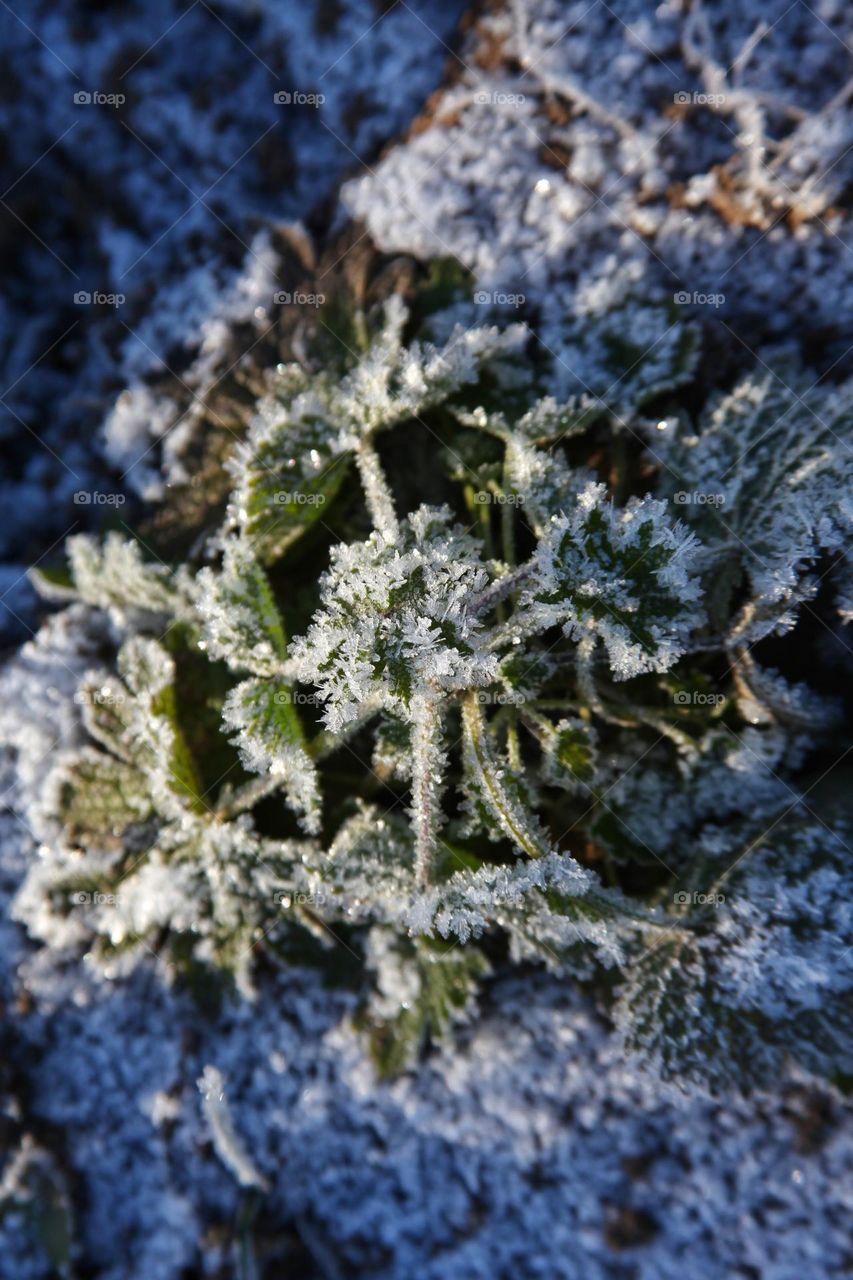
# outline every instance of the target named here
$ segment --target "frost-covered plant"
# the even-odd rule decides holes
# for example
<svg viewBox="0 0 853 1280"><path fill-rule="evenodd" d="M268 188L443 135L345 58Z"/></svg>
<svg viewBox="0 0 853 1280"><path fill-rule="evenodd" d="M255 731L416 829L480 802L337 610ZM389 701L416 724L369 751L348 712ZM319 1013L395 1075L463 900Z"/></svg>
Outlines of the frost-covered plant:
<svg viewBox="0 0 853 1280"><path fill-rule="evenodd" d="M77 694L90 744L61 757L48 783L56 846L20 897L19 913L48 940L62 917L67 941L97 933L104 953L145 943L194 977L213 963L247 981L258 953L328 965L342 957L374 983L361 1015L384 1066L394 1068L451 1020L472 1014L477 983L504 962L541 962L617 995L623 1036L668 1075L749 1080L791 1053L828 1072L843 1070L843 1026L833 1004L849 995L850 975L831 961L844 936L840 840L797 782L807 753L833 721L834 707L749 652L762 637L791 627L823 577L840 578L847 509L831 498L848 474L849 390L784 389L763 375L713 403L695 430L673 399L696 363L678 343L644 375L633 358L629 414L661 409L654 423L603 414L593 398L554 396L553 366L528 346L524 327L469 326L440 315L417 321L396 296L378 313L356 314L355 341L338 362L280 366L229 464L233 490L223 522L206 530L207 561L168 568L117 536L71 540L69 574L44 582L53 598L77 597L108 616L118 646L114 672L92 673Z"/></svg>

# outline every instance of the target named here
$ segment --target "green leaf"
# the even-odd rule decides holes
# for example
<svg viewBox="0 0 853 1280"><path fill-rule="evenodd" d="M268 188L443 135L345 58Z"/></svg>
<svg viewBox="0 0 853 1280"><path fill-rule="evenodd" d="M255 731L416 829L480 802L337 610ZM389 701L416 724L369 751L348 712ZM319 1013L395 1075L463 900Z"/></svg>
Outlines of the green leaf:
<svg viewBox="0 0 853 1280"><path fill-rule="evenodd" d="M267 577L249 545L242 540L230 539L225 545L222 569L218 574L209 569L201 570L196 580L195 591L198 610L204 620L204 645L212 657L225 660L233 670L249 671L258 676L277 675L287 655L287 641L284 624Z"/></svg>
<svg viewBox="0 0 853 1280"><path fill-rule="evenodd" d="M447 1036L454 1023L470 1016L474 1006L478 982L489 972L489 965L482 953L474 947L449 946L420 939L414 944L390 938L383 946L382 966L391 965L395 971L401 970L405 975L398 989L403 992L402 1003L392 996L376 999L361 1018L362 1025L368 1030L371 1054L380 1076L393 1077L413 1063L430 1042L439 1042ZM382 987L382 971L378 979Z"/></svg>
<svg viewBox="0 0 853 1280"><path fill-rule="evenodd" d="M343 484L351 462L351 455L337 450L334 440L335 433L319 401L313 414L305 409L296 417L284 406L271 401L262 405L260 418L249 441L238 450L235 466L237 480L232 502L232 521L255 550L262 564L271 564L278 560L298 538L322 518Z"/></svg>
<svg viewBox="0 0 853 1280"><path fill-rule="evenodd" d="M107 837L119 838L131 823L143 821L153 813L153 804L144 778L136 768L102 752L91 749L84 749L71 758L59 772L55 780L56 791L55 812L72 840L89 842Z"/></svg>
<svg viewBox="0 0 853 1280"><path fill-rule="evenodd" d="M291 686L282 681L253 678L242 682L229 693L223 708L223 720L227 728L237 731L233 742L238 746L243 763L247 770L279 777L291 807L300 814L303 828L311 834L318 833L320 825L320 797L316 768L308 753L303 729L294 701L294 693Z"/></svg>

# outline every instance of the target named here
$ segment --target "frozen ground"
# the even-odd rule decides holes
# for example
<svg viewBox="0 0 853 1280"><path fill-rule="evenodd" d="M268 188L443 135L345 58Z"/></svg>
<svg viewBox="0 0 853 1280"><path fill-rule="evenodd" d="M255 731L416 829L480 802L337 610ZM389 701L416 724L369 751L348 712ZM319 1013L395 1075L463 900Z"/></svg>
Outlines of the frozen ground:
<svg viewBox="0 0 853 1280"><path fill-rule="evenodd" d="M164 362L202 397L237 321L262 334L276 283L270 221L356 214L384 250L460 256L485 294L525 295L524 315L557 353L588 316L635 290L681 295L729 360L776 343L794 344L818 372L846 367L851 289L848 245L850 14L842 3L694 6L529 1L480 18L422 124L373 166L378 145L406 126L440 78L457 6L397 6L383 19L371 4L300 6L269 3L177 6L167 1L132 7L32 4L24 23L3 9L3 57L16 65L17 103L6 102L9 238L22 218L35 230L11 263L3 303L3 381L12 463L5 492L4 599L27 622L19 570L71 526L78 489L128 487L156 498L170 467L169 449L148 448L175 425L175 395ZM236 1276L241 1223L249 1223L265 1278L657 1280L829 1280L849 1275L851 1132L842 1096L819 1081L792 1076L750 1101L664 1092L619 1058L605 1028L574 991L537 975L493 982L482 1019L459 1042L391 1085L379 1085L347 1020L350 998L321 988L309 972L260 975L256 997L202 1014L154 957L101 977L88 970L72 943L36 951L10 917L24 874L49 834L40 805L45 760L77 735L76 680L103 642L82 613L49 623L0 676L0 736L10 749L2 789L12 812L2 818L3 1183L0 1276L7 1280L54 1276L43 1242L60 1236L69 1203L85 1253L77 1272L113 1280ZM561 390L612 391L590 352L589 366L563 365ZM285 86L328 97L283 119L271 94ZM78 289L126 293L119 308L75 306ZM373 167L345 187L342 207L322 205L356 163L349 148ZM121 108L73 103L75 91L127 94ZM205 1107L197 1082L206 1070L213 1098Z"/></svg>
<svg viewBox="0 0 853 1280"><path fill-rule="evenodd" d="M241 325L244 351L269 330L278 283L271 239L276 223L319 218L341 175L372 159L381 142L402 128L439 81L460 0L439 0L381 15L369 0L317 5L156 0L117 5L34 0L19 13L0 6L0 63L8 90L0 102L4 147L0 232L6 249L0 310L0 434L8 464L0 484L0 501L16 515L0 529L0 590L7 628L19 638L28 633L32 596L21 573L71 527L84 527L92 513L73 498L82 492L158 494L163 488L154 442L184 427L214 379L230 362L229 332Z"/></svg>

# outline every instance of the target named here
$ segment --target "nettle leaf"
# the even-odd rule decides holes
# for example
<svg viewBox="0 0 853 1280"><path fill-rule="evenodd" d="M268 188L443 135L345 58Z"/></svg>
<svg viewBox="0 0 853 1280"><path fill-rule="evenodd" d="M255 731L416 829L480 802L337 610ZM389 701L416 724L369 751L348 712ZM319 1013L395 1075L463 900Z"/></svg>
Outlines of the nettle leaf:
<svg viewBox="0 0 853 1280"><path fill-rule="evenodd" d="M825 1074L850 1071L853 1022L853 931L848 860L844 842L822 825L797 823L766 832L760 828L745 848L731 848L725 873L699 891L675 896L699 906L706 918L706 925L667 939L665 935L633 964L620 1000L618 1020L627 1047L641 1054L655 1074L725 1088L733 1082L743 1089L775 1080L789 1057Z"/></svg>
<svg viewBox="0 0 853 1280"><path fill-rule="evenodd" d="M543 716L535 716L525 713L525 721L531 724L543 753L543 777L546 782L567 790L588 793L590 783L596 775L598 763L596 734L589 723L577 717L564 718L554 724Z"/></svg>
<svg viewBox="0 0 853 1280"><path fill-rule="evenodd" d="M242 762L247 770L280 779L290 806L301 815L302 826L310 834L317 834L320 826L320 796L317 770L307 750L307 744L291 686L280 680L253 678L241 682L228 694L223 709L223 722L228 729L236 731L234 742L239 749Z"/></svg>
<svg viewBox="0 0 853 1280"><path fill-rule="evenodd" d="M364 463L363 449L374 435L447 400L460 387L478 380L483 363L501 353L518 349L524 338L522 327L502 331L493 327L455 328L443 346L415 341L405 346L402 335L409 315L401 299L395 296L386 304L383 323L367 350L339 380L328 375L298 376L288 369L276 394L262 401L246 442L238 447L231 467L236 481L227 519L255 546L263 564L278 559L303 532L321 518L344 481L354 453Z"/></svg>
<svg viewBox="0 0 853 1280"><path fill-rule="evenodd" d="M464 944L495 924L512 928L514 915L540 911L547 906L545 891L553 890L569 898L582 897L596 883L593 875L581 867L570 855L553 852L535 860L522 862L509 866L483 864L475 869L464 868L456 871L444 882L419 896L413 904L410 918L412 931L419 933L438 934L445 938L452 936Z"/></svg>
<svg viewBox="0 0 853 1280"><path fill-rule="evenodd" d="M729 394L714 398L695 433L682 421L654 440L653 455L662 462L661 488L711 551L706 561L710 583L726 573L728 592L715 594L718 626L728 615L732 595L741 579L747 578L759 615L754 628L740 638L755 640L776 626L787 604L796 603L801 593L803 572L823 552L835 555L849 545L853 519L853 502L850 497L853 474L853 382L838 388L814 384L795 370L783 369L781 377L772 372L745 379Z"/></svg>
<svg viewBox="0 0 853 1280"><path fill-rule="evenodd" d="M288 404L272 397L261 402L246 441L237 448L231 467L235 480L228 521L252 547L263 564L275 563L289 547L323 516L344 482L352 458L337 446L338 429L331 416L328 388L321 383L310 391L303 391Z"/></svg>
<svg viewBox="0 0 853 1280"><path fill-rule="evenodd" d="M615 679L627 679L646 671L665 671L682 655L690 630L699 623L699 587L692 574L697 546L695 538L678 524L671 525L666 504L652 498L633 499L620 510L607 499L605 485L588 484L569 513L554 517L534 556L535 571L522 586L517 614L512 621L520 631L560 625L568 638L589 644L600 639L606 647Z"/></svg>
<svg viewBox="0 0 853 1280"><path fill-rule="evenodd" d="M553 382L558 398L587 397L624 427L636 413L655 399L691 380L699 357L699 333L696 326L680 318L674 305L628 297L603 311L583 313L583 298L579 295L576 313L549 327L549 344L554 357Z"/></svg>
<svg viewBox="0 0 853 1280"><path fill-rule="evenodd" d="M133 727L140 750L139 761L147 776L157 808L166 813L180 812L188 808L201 812L205 807L197 771L178 719L174 685L175 673L174 661L162 646L153 640L135 637L123 644L118 657L119 671L132 696Z"/></svg>
<svg viewBox="0 0 853 1280"><path fill-rule="evenodd" d="M144 821L154 813L154 805L145 779L138 769L103 752L91 749L84 749L73 754L55 770L51 780L52 800L49 807L73 842L87 842L120 837L132 823Z"/></svg>
<svg viewBox="0 0 853 1280"><path fill-rule="evenodd" d="M175 573L165 565L144 560L139 543L110 531L102 542L87 534L73 535L66 543L69 561L70 586L60 585L55 575L51 578L34 569L31 575L36 586L46 598L57 600L79 599L85 603L103 609L131 610L137 613L162 614L191 618L192 614L187 578L182 570Z"/></svg>
<svg viewBox="0 0 853 1280"><path fill-rule="evenodd" d="M375 975L376 989L361 1021L369 1031L372 1054L380 1074L391 1077L413 1062L429 1043L443 1040L454 1024L469 1019L474 1012L478 982L489 972L488 963L480 951L421 940L412 944L388 930L373 928L368 939L368 965Z"/></svg>
<svg viewBox="0 0 853 1280"><path fill-rule="evenodd" d="M483 686L495 680L498 660L484 649L482 624L468 612L471 598L482 591L489 580L475 541L452 523L449 510L423 507L407 518L398 539L378 529L366 542L333 547L331 567L321 580L321 605L307 634L292 643L293 671L300 680L317 685L325 704L324 719L332 731L355 719L362 704L378 697L391 712L411 722L413 695Z"/></svg>
<svg viewBox="0 0 853 1280"><path fill-rule="evenodd" d="M375 806L361 803L356 813L343 822L327 853L312 862L308 870L310 891L325 895L327 911L354 923L404 924L415 889L414 852L412 834L407 823L394 814L385 814Z"/></svg>
<svg viewBox="0 0 853 1280"><path fill-rule="evenodd" d="M284 624L266 575L248 543L232 539L225 544L222 571L217 573L209 569L201 570L196 579L197 608L204 621L204 644L212 658L225 660L232 670L247 671L259 676L277 676L287 656L287 642Z"/></svg>
<svg viewBox="0 0 853 1280"><path fill-rule="evenodd" d="M374 739L373 768L380 778L395 778L406 780L411 776L412 766L412 743L411 726L398 717L384 713L375 727Z"/></svg>
<svg viewBox="0 0 853 1280"><path fill-rule="evenodd" d="M443 345L415 340L406 345L402 337L410 314L401 298L395 295L385 305L383 325L367 353L342 380L338 398L339 418L342 424L341 447L356 448L360 441L447 401L463 387L477 382L485 363L519 352L526 340L526 329L520 325L506 327L455 325Z"/></svg>

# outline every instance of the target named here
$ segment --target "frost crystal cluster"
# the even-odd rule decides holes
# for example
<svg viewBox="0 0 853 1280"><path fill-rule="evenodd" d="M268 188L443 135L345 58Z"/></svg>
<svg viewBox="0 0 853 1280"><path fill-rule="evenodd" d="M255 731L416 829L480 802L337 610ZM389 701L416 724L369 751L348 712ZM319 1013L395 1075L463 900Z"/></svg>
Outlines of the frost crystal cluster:
<svg viewBox="0 0 853 1280"><path fill-rule="evenodd" d="M108 660L77 682L83 737L63 751L42 790L43 854L19 894L16 911L35 935L72 945L97 935L104 965L129 964L142 947L163 956L194 985L222 970L250 990L256 961L312 963L359 986L361 1025L381 1066L393 1071L476 1007L477 990L506 964L542 964L593 985L631 1046L664 1074L708 1080L767 1078L789 1055L830 1074L843 1070L851 967L832 959L850 945L843 830L803 766L825 749L839 710L834 698L791 677L783 636L810 615L832 636L851 607L844 539L849 538L850 387L808 387L795 369L746 373L730 393L703 402L697 331L681 326L679 341L630 366L631 395L609 412L598 398L568 390L553 361L523 327L477 323L460 276L437 308L422 284L369 309L353 302L352 339L331 359L279 365L227 465L231 498L204 525L182 563L167 565L148 545L112 534L71 540L68 571L41 575L43 592L88 616ZM249 1169L226 1113L214 1112L225 1160Z"/></svg>

